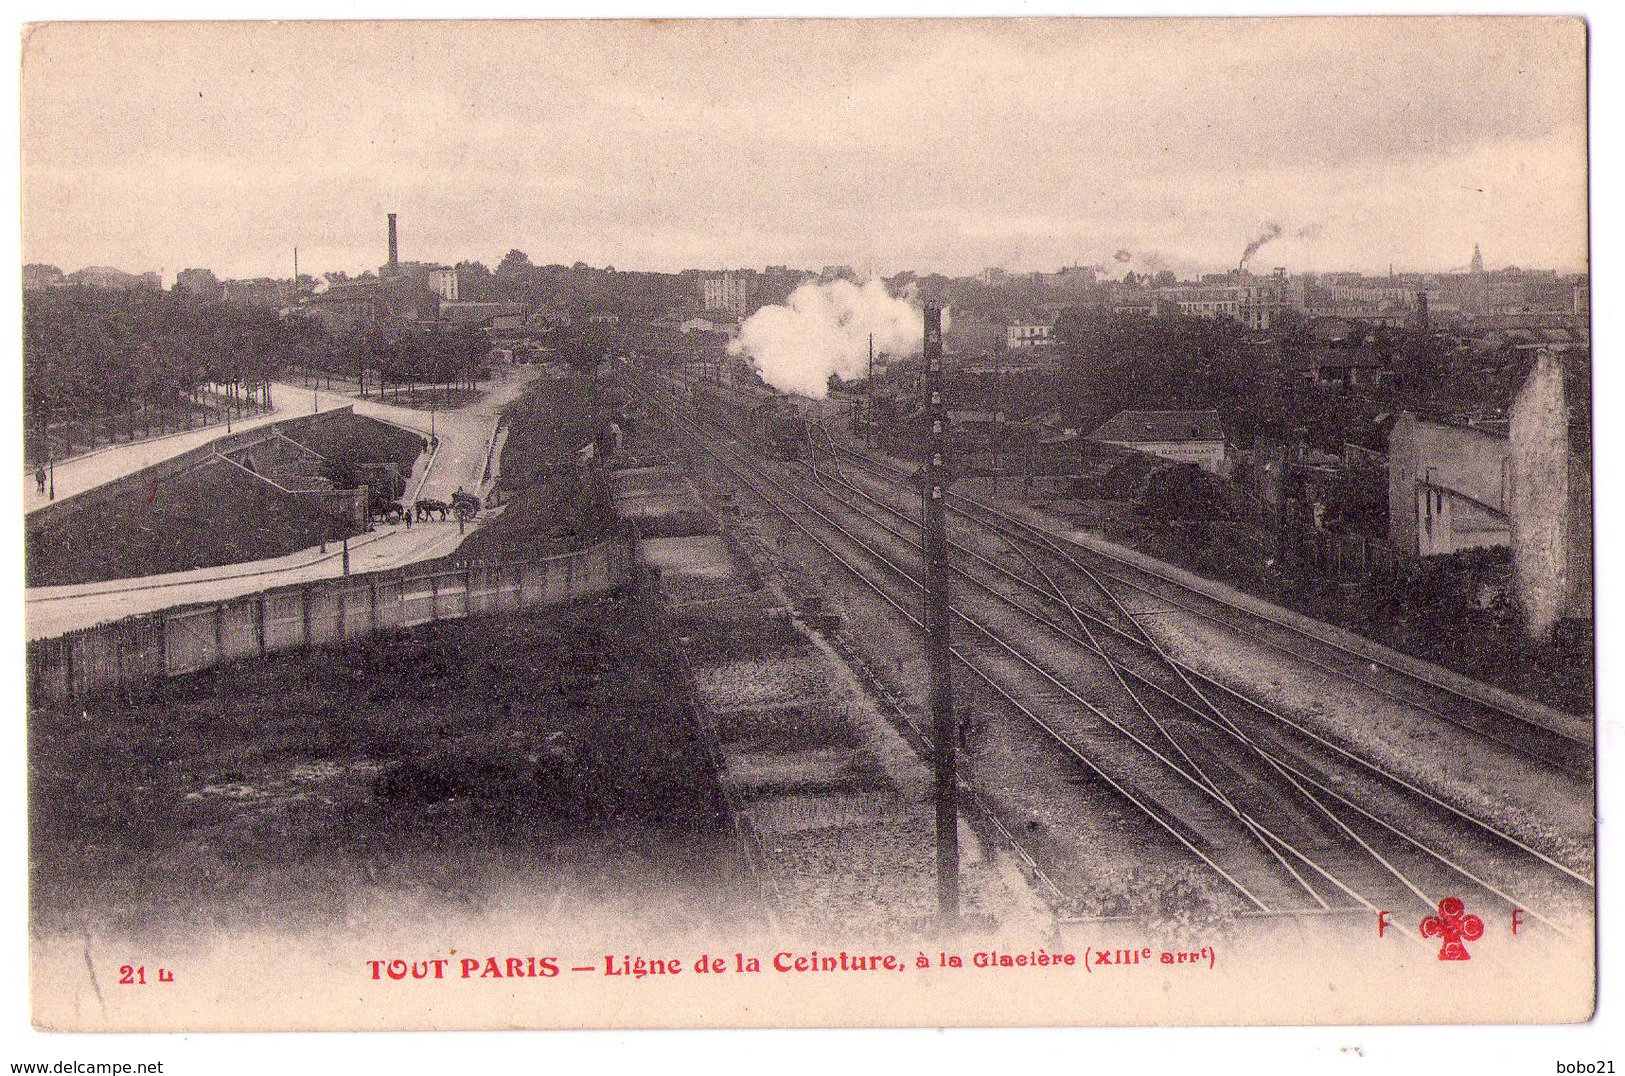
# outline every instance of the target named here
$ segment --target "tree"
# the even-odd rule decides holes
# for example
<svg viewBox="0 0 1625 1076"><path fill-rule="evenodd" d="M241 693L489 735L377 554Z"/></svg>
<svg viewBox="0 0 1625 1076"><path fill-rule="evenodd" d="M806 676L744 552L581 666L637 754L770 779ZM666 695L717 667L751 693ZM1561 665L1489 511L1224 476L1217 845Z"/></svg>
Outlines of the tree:
<svg viewBox="0 0 1625 1076"><path fill-rule="evenodd" d="M489 268L479 261L462 261L455 266L458 279L458 294L463 301L483 301L492 297L493 273Z"/></svg>
<svg viewBox="0 0 1625 1076"><path fill-rule="evenodd" d="M500 277L514 277L524 274L533 268L528 255L516 249L511 249L500 262L496 270L496 275Z"/></svg>
<svg viewBox="0 0 1625 1076"><path fill-rule="evenodd" d="M279 320L274 313L196 297L183 291L110 293L81 288L60 288L26 292L24 296L24 406L35 451L44 446L43 432L48 425L64 452L89 431L72 423L88 424L111 437L183 420L182 399L210 382L255 390L321 342L309 337L313 327L301 319Z"/></svg>
<svg viewBox="0 0 1625 1076"><path fill-rule="evenodd" d="M1197 466L1190 464L1178 464L1152 474L1148 480L1139 509L1142 514L1161 521L1190 520L1208 520L1226 516L1223 496L1217 480Z"/></svg>

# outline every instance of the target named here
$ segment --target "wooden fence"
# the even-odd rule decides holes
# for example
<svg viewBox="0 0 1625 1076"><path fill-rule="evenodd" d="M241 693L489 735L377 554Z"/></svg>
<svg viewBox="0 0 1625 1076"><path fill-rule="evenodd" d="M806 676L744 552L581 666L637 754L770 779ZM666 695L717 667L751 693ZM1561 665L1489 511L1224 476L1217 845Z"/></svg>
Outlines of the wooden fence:
<svg viewBox="0 0 1625 1076"><path fill-rule="evenodd" d="M304 647L315 647L437 621L561 604L615 590L632 580L632 550L625 541L611 540L579 552L524 562L481 564L429 572L400 569L296 584L205 605L197 605L149 613L28 644L29 697L34 703L59 702L100 689L147 678L172 677L235 660Z"/></svg>

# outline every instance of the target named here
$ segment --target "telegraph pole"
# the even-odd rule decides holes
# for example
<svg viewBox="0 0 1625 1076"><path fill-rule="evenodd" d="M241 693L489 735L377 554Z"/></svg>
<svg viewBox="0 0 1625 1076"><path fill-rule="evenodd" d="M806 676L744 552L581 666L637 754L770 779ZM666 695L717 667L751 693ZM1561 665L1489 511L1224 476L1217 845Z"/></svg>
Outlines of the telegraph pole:
<svg viewBox="0 0 1625 1076"><path fill-rule="evenodd" d="M1008 471L1006 428L1003 417L1003 349L996 345L994 349L994 363L993 410L997 433L997 444L996 448L998 465L1001 474ZM994 486L997 488L997 478Z"/></svg>
<svg viewBox="0 0 1625 1076"><path fill-rule="evenodd" d="M924 543L926 562L925 620L930 677L929 698L932 719L935 772L938 889L940 917L945 928L957 923L960 905L956 748L952 691L948 550L943 501L950 478L946 467L947 415L943 392L941 308L933 302L924 306L924 392L929 428L924 481Z"/></svg>
<svg viewBox="0 0 1625 1076"><path fill-rule="evenodd" d="M868 342L868 364L866 386L867 405L866 410L866 419L864 429L864 443L866 448L871 448L875 446L875 439L873 426L875 419L875 399L876 393L874 381L874 335L870 332Z"/></svg>

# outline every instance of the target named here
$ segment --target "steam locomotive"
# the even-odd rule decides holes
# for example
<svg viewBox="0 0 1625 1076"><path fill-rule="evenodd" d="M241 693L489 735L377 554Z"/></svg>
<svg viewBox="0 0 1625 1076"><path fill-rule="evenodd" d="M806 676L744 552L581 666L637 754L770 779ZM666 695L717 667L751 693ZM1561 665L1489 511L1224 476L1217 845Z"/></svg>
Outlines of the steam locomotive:
<svg viewBox="0 0 1625 1076"><path fill-rule="evenodd" d="M793 460L801 458L806 452L807 431L805 418L797 404L791 399L766 391L744 387L731 389L703 384L694 387L694 407L704 419L730 429L742 440L748 440L761 445L766 453L778 459Z"/></svg>

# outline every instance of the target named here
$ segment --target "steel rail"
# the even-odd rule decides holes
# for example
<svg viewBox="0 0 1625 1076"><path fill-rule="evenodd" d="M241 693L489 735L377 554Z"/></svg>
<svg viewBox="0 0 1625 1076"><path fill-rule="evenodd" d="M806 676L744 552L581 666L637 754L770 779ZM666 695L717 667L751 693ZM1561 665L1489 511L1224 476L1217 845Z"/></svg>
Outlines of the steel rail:
<svg viewBox="0 0 1625 1076"><path fill-rule="evenodd" d="M1399 679L1411 681L1474 706L1512 719L1536 735L1576 744L1581 743L1492 700L1473 696L1435 678L1374 655L1360 653L1334 640L1314 636L1287 622L1194 589L1172 576L1062 536L1057 536L989 504L963 494L949 494L949 508L975 521L974 513L953 504L959 502L1033 535L1032 540L1043 543L1063 542L1076 549L1154 579L1176 591L1315 646L1324 647L1359 665L1380 666ZM1107 573L1111 579L1192 615L1208 620L1334 676L1353 682L1368 690L1424 712L1516 752L1567 769L1575 769L1575 760L1500 736L1494 730L1431 705L1413 695L1403 694L1297 649L1234 620L1160 592L1134 580ZM907 477L907 472L891 463L835 441L839 452L856 460L873 473L887 478Z"/></svg>
<svg viewBox="0 0 1625 1076"><path fill-rule="evenodd" d="M1205 705L1214 710L1223 725L1215 723L1213 718L1198 710L1163 687L1147 680L1130 668L1128 672L1138 680L1177 704L1189 710L1204 721L1217 727L1222 732L1241 742L1256 752L1271 765L1276 767L1277 771L1284 780L1293 785L1300 795L1309 800L1335 824L1340 827L1349 837L1364 848L1373 859L1397 878L1422 900L1426 901L1431 908L1432 901L1400 871L1390 863L1361 837L1351 829L1328 808L1298 782L1306 782L1314 785L1317 790L1331 795L1345 805L1350 807L1365 818L1433 858L1457 874L1490 893L1517 906L1524 906L1498 889L1491 883L1479 878L1469 870L1456 863L1443 854L1429 847L1413 837L1400 831L1388 823L1348 800L1301 770L1284 763L1280 764L1236 727L1211 701L1205 697L1195 685L1186 680L1186 686L1201 699ZM1234 808L1218 790L1216 786L1206 774L1202 775L1211 787L1202 789L1201 782L1192 778L1190 774L1182 772L1181 767L1173 763L1116 722L1102 713L1067 687L1012 647L995 633L972 620L961 611L956 611L956 615L975 629L985 634L1001 647L1009 651L1019 660L1050 680L1059 688L1076 699L1079 703L1097 714L1155 757L1165 765L1207 794L1220 801L1235 813ZM866 542L854 535L803 498L796 494L776 478L768 477L768 481L818 516L828 525L845 535L847 539L857 545L894 572L901 575L917 587L919 584L907 572L891 562ZM1300 875L1281 859L1272 846L1268 845L1268 840L1278 841L1285 848L1312 868L1355 899L1369 908L1375 907L1358 894L1349 889L1333 876L1274 833L1268 833L1268 839L1264 843L1282 864L1324 908L1326 904L1313 889L1304 882ZM1040 613L1035 612L990 588L985 583L966 573L960 572L968 579L980 588L986 590L996 598L1009 604L1031 617L1035 618L1065 638L1072 639L1071 634L1049 620ZM1142 646L1150 644L1151 649L1158 652L1164 661L1172 662L1165 653L1161 653L1159 648L1150 640L1149 636L1127 610L1122 608L1108 588L1101 586L1086 566L1074 564L1075 567L1089 578L1103 593L1112 598L1119 609L1129 620L1145 641ZM1051 577L1030 557L1025 554L1018 546L1011 546L1023 560L1034 567L1056 593L1056 597L1062 605L1066 606L1075 620L1079 618L1078 612L1073 604L1060 590ZM837 471L837 479L864 499L893 514L905 519L912 525L914 521L902 513L878 500L857 486ZM1017 582L1026 588L1047 597L1042 591L1029 581L1022 579L993 562L969 550L965 550L974 558L1000 574ZM1106 654L1088 631L1086 626L1080 623L1080 627L1090 639L1092 649L1105 659L1121 683L1123 679L1117 669L1117 662ZM878 519L865 513L851 505L843 505L862 514L874 524L905 543L912 545L908 538ZM826 495L833 496L819 471L815 458L812 468L815 480ZM1488 827L1480 821L1452 809L1452 813L1488 832L1497 833L1492 827ZM978 677L988 681L1004 697L1009 693L998 687L979 667L971 666ZM1158 725L1159 729L1189 761L1189 757L1178 744L1169 737L1159 722L1147 712L1153 723ZM1544 916L1532 912L1530 917L1562 932ZM1253 701L1237 695L1238 699L1250 707L1263 710ZM862 575L855 566L835 554L854 574ZM1128 638L1127 634L1102 621L1098 622L1113 630L1116 634ZM1129 693L1140 707L1146 713L1144 705L1130 689ZM871 581L864 579L863 581L873 589L877 589ZM1562 865L1541 857L1546 861L1562 869ZM753 464L749 465L762 474L760 468ZM1391 778L1391 775L1384 774L1380 771L1375 771L1383 776ZM827 544L819 540L819 544L828 549ZM1512 843L1516 846L1523 847L1514 839ZM1364 762L1356 757L1350 756L1354 761ZM1200 773L1200 767L1191 767ZM959 655L962 661L966 660L963 656ZM1045 729L1054 735L1053 730ZM761 491L757 490L758 495L762 496ZM828 430L823 432L828 437ZM1285 765L1285 772L1280 768ZM1225 685L1216 685L1222 688ZM887 595L887 601L891 600ZM1182 673L1181 679L1185 679ZM840 447L837 443L836 448Z"/></svg>
<svg viewBox="0 0 1625 1076"><path fill-rule="evenodd" d="M1041 729L1070 756L1097 776L1244 896L1262 912L1274 910L1194 844L1180 830L1105 771L1057 730L1027 707L1018 705L1018 709ZM787 509L780 505L703 438L691 433L701 448L716 458L742 484L820 547L833 559L879 596L917 630L923 630L923 623L906 607ZM819 510L752 464L745 462L759 475L823 520L854 544L917 588L924 589L921 583ZM954 658L1003 697L1013 698L955 646ZM1057 680L1056 685L1108 722L1113 721ZM1176 765L1170 763L1153 749L1152 753L1204 792L1210 793ZM668 411L668 415L675 423L684 424L684 419ZM982 631L981 627L956 611L955 615ZM1012 650L1013 654L1026 663L1025 657Z"/></svg>
<svg viewBox="0 0 1625 1076"><path fill-rule="evenodd" d="M1331 907L1321 895L1292 865L1273 841L1267 837L1249 813L1237 806L1220 785L1186 749L1129 684L1119 663L1107 656L1103 646L1096 640L1085 619L1040 564L1016 544L1007 540L1005 544L1045 580L1053 595L1074 619L1089 648L1099 656L1133 704L1222 804L1324 911ZM879 505L872 497L841 473L838 451L831 456L836 480L857 495ZM823 484L821 472L814 457L811 468L816 480ZM820 424L818 428L834 446L833 436ZM891 530L873 516L868 516L879 526Z"/></svg>
<svg viewBox="0 0 1625 1076"><path fill-rule="evenodd" d="M1377 765L1282 714L1269 705L1242 693L1207 674L1163 653L1136 619L1118 604L1118 608L1131 620L1148 645L1184 678L1193 678L1263 714L1381 779L1451 814L1494 839L1536 859L1587 887L1595 888L1594 880L1490 823L1461 809L1414 783ZM1025 539L1044 546L1075 570L1092 579L1095 574L1064 550L1047 544L1048 534L1019 520L1011 520L1019 526L1034 532L1038 537ZM1039 588L968 549L958 546L962 550L994 570L1036 592ZM1106 621L1094 617L1095 621L1121 638L1132 640L1132 636ZM872 503L906 521L908 516L872 497L867 497ZM1003 530L966 514L966 518L978 523L1003 537L1010 537ZM1215 706L1194 685L1190 685L1207 706ZM1095 580L1094 585L1110 597L1110 590ZM851 450L841 445L841 452L850 454Z"/></svg>

